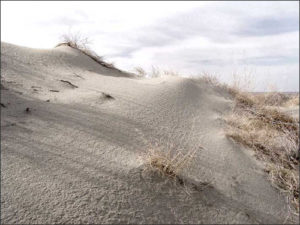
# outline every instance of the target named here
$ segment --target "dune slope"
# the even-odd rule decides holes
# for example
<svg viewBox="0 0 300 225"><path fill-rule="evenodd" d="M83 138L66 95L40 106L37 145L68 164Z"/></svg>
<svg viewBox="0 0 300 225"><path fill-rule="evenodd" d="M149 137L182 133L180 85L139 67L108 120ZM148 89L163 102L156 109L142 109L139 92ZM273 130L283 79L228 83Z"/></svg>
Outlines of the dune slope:
<svg viewBox="0 0 300 225"><path fill-rule="evenodd" d="M1 129L1 217L2 223L183 223L282 223L289 219L287 206L284 197L271 186L261 166L248 151L230 141L225 137L222 116L231 109L233 104L228 93L200 82L185 78L169 77L150 79L136 79L132 75L101 66L87 56L67 46L62 46L48 50L38 50L2 43L1 50ZM144 170L145 166L144 155L152 148L170 149L169 144L182 151L197 150L192 165L181 173L185 183L181 185Z"/></svg>

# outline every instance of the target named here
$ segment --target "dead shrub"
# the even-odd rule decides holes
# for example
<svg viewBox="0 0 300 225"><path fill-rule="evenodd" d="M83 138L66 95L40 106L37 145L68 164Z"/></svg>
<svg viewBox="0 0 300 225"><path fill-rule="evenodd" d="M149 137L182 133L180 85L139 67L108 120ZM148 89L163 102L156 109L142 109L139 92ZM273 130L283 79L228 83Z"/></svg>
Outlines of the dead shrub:
<svg viewBox="0 0 300 225"><path fill-rule="evenodd" d="M76 33L72 34L65 34L61 36L61 43L57 44L56 47L65 45L78 50L84 54L88 56L96 62L103 66L107 68L114 69L120 71L120 70L116 68L113 64L114 63L108 63L104 61L102 56L100 56L90 49L89 44L90 46L91 42L88 38L84 37L79 33Z"/></svg>
<svg viewBox="0 0 300 225"><path fill-rule="evenodd" d="M135 67L134 69L138 76L141 77L146 77L147 74L145 70L141 67Z"/></svg>

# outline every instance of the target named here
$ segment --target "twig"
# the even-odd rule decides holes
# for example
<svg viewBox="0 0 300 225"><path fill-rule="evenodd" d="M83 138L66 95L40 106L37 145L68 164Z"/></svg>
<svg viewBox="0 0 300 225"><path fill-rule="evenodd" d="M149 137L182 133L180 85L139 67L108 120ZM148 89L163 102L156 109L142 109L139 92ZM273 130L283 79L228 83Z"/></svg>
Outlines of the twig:
<svg viewBox="0 0 300 225"><path fill-rule="evenodd" d="M68 81L64 80L60 80L60 81L68 84L74 88L78 88L79 87L75 85Z"/></svg>

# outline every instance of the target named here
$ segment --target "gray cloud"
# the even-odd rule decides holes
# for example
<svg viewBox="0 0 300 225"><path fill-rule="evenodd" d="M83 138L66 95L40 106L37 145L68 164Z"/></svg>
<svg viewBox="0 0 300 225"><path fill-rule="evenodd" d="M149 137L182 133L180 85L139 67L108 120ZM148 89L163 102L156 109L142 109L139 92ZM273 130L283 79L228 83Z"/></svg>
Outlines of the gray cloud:
<svg viewBox="0 0 300 225"><path fill-rule="evenodd" d="M250 34L254 35L264 30L276 32L275 28L277 27L277 34L282 29L295 29L294 25L289 28L274 26L275 27L266 29L263 25L274 24L271 22L266 22L263 24L258 18L253 25L253 21L236 14L231 17L232 10L216 8L209 9L205 8L198 8L170 17L161 20L151 25L146 26L141 30L134 30L129 34L125 35L120 33L114 34L106 34L109 36L115 35L119 36L124 35L124 38L128 41L128 45L120 48L120 52L118 56L129 56L134 52L142 48L155 47L161 47L174 44L177 42L181 42L187 39L195 37L203 37L218 43L231 43L237 40L241 36L247 36ZM237 24L232 24L236 21L240 22ZM289 19L285 19L286 23L288 23ZM280 25L286 25L282 21ZM256 25L260 25L257 28Z"/></svg>
<svg viewBox="0 0 300 225"><path fill-rule="evenodd" d="M272 75L283 86L282 76L286 76L291 85L297 78L299 81L299 2L234 1L230 2L219 2L214 1L201 4L194 4L188 3L183 7L170 2L169 7L166 2L162 9L160 3L153 3L152 7L147 8L143 5L125 8L116 8L114 4L90 3L83 3L74 4L64 3L64 8L59 2L59 7L54 3L49 3L49 7L26 3L16 16L15 6L11 6L4 11L3 29L5 30L3 40L31 47L47 47L50 42L54 43L60 32L77 31L92 39L92 48L100 54L117 63L120 68L130 70L135 65L146 67L150 65L173 68L179 71L190 73L196 73L204 68L209 72L219 71L221 75L229 72L235 67L251 67L260 72L259 76L265 75L268 80L267 76Z"/></svg>
<svg viewBox="0 0 300 225"><path fill-rule="evenodd" d="M254 68L262 74L268 73L268 67L281 68L280 71L272 70L276 74L278 82L285 69L289 74L289 68L294 68L299 62L298 47L295 42L295 36L299 30L299 11L287 10L291 5L286 8L277 6L272 8L273 4L249 3L235 3L215 3L154 21L150 24L126 30L120 31L113 26L106 30L101 25L101 21L92 21L85 12L76 11L80 16L75 20L69 17L61 17L52 22L70 26L81 24L81 27L86 27L84 23L95 24L99 29L90 29L87 34L97 43L98 39L105 48L111 49L112 54L106 54L106 58L127 63L133 65L135 61L142 62L136 58L142 56L148 65L165 66L185 71L198 72L205 70L210 72L217 71L222 74L231 73L231 68ZM190 39L194 39L189 47L184 47L181 43L190 43ZM299 70L291 69L291 73L299 75ZM208 44L194 41L204 39ZM112 25L118 21L111 21ZM292 31L295 34L289 35Z"/></svg>
<svg viewBox="0 0 300 225"><path fill-rule="evenodd" d="M155 47L161 47L170 45L174 45L187 39L195 37L203 37L217 43L233 43L241 38L245 38L253 36L261 36L282 34L288 32L299 31L299 15L295 13L293 14L285 14L273 16L263 16L259 13L255 13L256 8L253 8L245 14L246 5L240 4L242 11L234 8L235 4L214 5L206 7L198 8L167 18L161 20L151 25L143 27L143 30L135 30L125 37L128 41L128 46L124 46L124 48L120 48L119 56L129 56L136 51L142 48ZM255 15L250 14L252 10ZM265 60L268 64L270 61ZM263 63L262 59L259 63ZM279 60L282 62L285 60Z"/></svg>
<svg viewBox="0 0 300 225"><path fill-rule="evenodd" d="M143 46L133 46L127 45L125 46L119 46L118 51L115 53L109 54L106 56L111 57L121 57L126 58L130 57L132 53L133 53L142 47Z"/></svg>
<svg viewBox="0 0 300 225"><path fill-rule="evenodd" d="M45 20L41 20L36 22L38 25L45 26L68 26L68 27L81 25L84 24L93 24L94 22L90 19L86 13L80 10L77 10L74 12L76 16L76 20L74 17L74 16L67 15Z"/></svg>
<svg viewBox="0 0 300 225"><path fill-rule="evenodd" d="M289 16L281 18L274 18L270 17L266 18L257 18L259 19L254 18L250 20L249 20L243 25L241 29L236 32L236 34L244 36L258 36L271 35L284 33L289 32L298 31L299 29L299 15L289 15Z"/></svg>
<svg viewBox="0 0 300 225"><path fill-rule="evenodd" d="M205 18L206 11L201 8L185 13L176 16L164 19L154 24L146 26L141 30L134 30L129 34L125 35L120 33L108 33L107 36L124 36L128 43L129 44L119 48L120 52L113 55L116 56L129 56L136 51L142 48L155 47L163 47L169 45L176 44L176 42L181 42L189 38L197 36L209 37L216 40L223 41L227 41L231 40L227 32L225 32L220 29L218 31L223 32L222 38L218 35L216 35L216 28L211 24L210 24L202 19Z"/></svg>
<svg viewBox="0 0 300 225"><path fill-rule="evenodd" d="M298 62L299 61L299 57L295 56L268 56L264 57L249 57L241 60L238 62L242 65L250 65L265 66L269 66L287 64L294 64Z"/></svg>
<svg viewBox="0 0 300 225"><path fill-rule="evenodd" d="M228 63L226 62L228 61L216 58L212 58L214 59L186 59L186 62L189 64L193 64L191 65L197 66L199 67L203 65L210 66L224 66Z"/></svg>

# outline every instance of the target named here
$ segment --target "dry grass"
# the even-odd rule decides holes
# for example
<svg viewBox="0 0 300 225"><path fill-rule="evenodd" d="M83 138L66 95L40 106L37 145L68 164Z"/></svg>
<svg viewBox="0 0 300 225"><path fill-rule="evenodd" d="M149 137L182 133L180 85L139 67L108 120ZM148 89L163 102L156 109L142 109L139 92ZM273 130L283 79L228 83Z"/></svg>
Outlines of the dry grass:
<svg viewBox="0 0 300 225"><path fill-rule="evenodd" d="M295 96L292 96L289 100L284 103L284 106L288 107L291 106L299 106L299 95Z"/></svg>
<svg viewBox="0 0 300 225"><path fill-rule="evenodd" d="M294 128L287 128L286 125L282 126L275 125L264 120L261 120L261 118L249 113L240 111L230 115L225 119L230 126L227 132L227 136L232 138L237 141L255 150L258 158L266 160L270 162L276 163L280 163L284 167L288 169L296 169L298 164L297 160L298 156L298 130L294 130Z"/></svg>
<svg viewBox="0 0 300 225"><path fill-rule="evenodd" d="M61 36L61 43L57 44L56 47L65 45L73 48L78 50L84 54L88 56L96 62L103 66L107 68L114 69L119 71L112 63L108 63L104 61L102 56L100 56L93 51L91 50L89 46L91 42L88 38L84 37L79 33L74 33L76 34L65 34Z"/></svg>
<svg viewBox="0 0 300 225"><path fill-rule="evenodd" d="M281 166L274 164L267 165L267 166L265 170L269 175L270 179L272 183L279 191L287 193L287 197L289 201L294 208L299 209L299 175L294 171L292 171Z"/></svg>
<svg viewBox="0 0 300 225"><path fill-rule="evenodd" d="M243 83L240 79L232 86L220 83L217 77L205 74L200 77L200 80L228 91L233 97L235 104L234 108L231 114L225 118L228 125L226 136L254 150L256 157L265 163L267 172L272 183L276 187L287 194L289 201L294 208L290 211L299 213L299 121L280 111L273 107L267 106L292 106L299 105L299 95L295 96L276 92L272 92L265 94L253 94L247 91L242 91L245 89L245 85L249 87L252 82L248 78Z"/></svg>
<svg viewBox="0 0 300 225"><path fill-rule="evenodd" d="M202 74L199 74L197 80L200 80L209 84L210 85L218 87L227 91L234 96L241 94L246 91L251 91L253 88L255 82L253 80L253 76L251 76L251 74L242 75L234 74L232 76L232 83L231 85L220 82L220 78L216 75L212 75L208 73L204 72L200 73Z"/></svg>
<svg viewBox="0 0 300 225"><path fill-rule="evenodd" d="M290 202L298 213L299 211L299 172L298 168L299 164L299 121L283 113L276 109L267 107L261 103L263 102L251 94L238 92L234 95L235 101L235 106L232 114L225 118L228 124L227 137L231 138L237 142L253 149L257 158L263 161L266 165L266 170L273 185L278 188L283 192L287 193Z"/></svg>
<svg viewBox="0 0 300 225"><path fill-rule="evenodd" d="M285 93L275 92L270 92L266 93L256 94L252 96L257 102L259 104L266 106L266 105L271 106L292 106L299 105L299 95L294 95Z"/></svg>
<svg viewBox="0 0 300 225"><path fill-rule="evenodd" d="M141 67L135 67L134 69L136 74L137 74L138 77L145 77L147 74L145 70Z"/></svg>
<svg viewBox="0 0 300 225"><path fill-rule="evenodd" d="M278 92L268 92L270 93L259 95L257 95L256 98L262 105L276 106L280 106L282 105L290 99L290 97L286 94Z"/></svg>
<svg viewBox="0 0 300 225"><path fill-rule="evenodd" d="M290 213L299 214L299 120L295 119L279 110L278 106L294 106L299 105L299 94L295 95L280 93L275 91L265 94L254 94L248 91L253 83L248 77L245 81L238 80L232 85L223 84L214 76L210 76L205 74L199 79L209 84L226 90L231 94L235 104L234 108L231 114L225 118L228 125L226 136L254 150L257 158L265 163L265 171L269 174L269 178L272 184L282 192L286 193L287 198L290 204Z"/></svg>
<svg viewBox="0 0 300 225"><path fill-rule="evenodd" d="M196 76L198 77L193 80L205 82L211 86L217 87L221 89L225 90L231 94L233 96L237 96L235 95L240 94L240 90L237 86L233 86L223 83L220 82L218 77L214 75L211 75L207 73L203 73L199 75L201 76Z"/></svg>
<svg viewBox="0 0 300 225"><path fill-rule="evenodd" d="M252 70L248 70L246 68L242 74L238 73L233 73L232 76L232 83L230 86L235 89L237 89L241 92L242 91L246 91L248 92L253 90L255 86L255 80L253 75L251 71Z"/></svg>
<svg viewBox="0 0 300 225"><path fill-rule="evenodd" d="M222 84L219 80L217 76L211 75L207 73L203 72L198 78L194 78L196 79L204 82L212 86L222 87L226 84Z"/></svg>
<svg viewBox="0 0 300 225"><path fill-rule="evenodd" d="M155 66L152 66L151 69L151 71L147 73L142 67L135 67L134 70L135 74L136 72L137 77L142 77L155 78L167 76L180 76L180 74L175 71L171 70L162 70Z"/></svg>
<svg viewBox="0 0 300 225"><path fill-rule="evenodd" d="M162 73L160 69L158 67L152 66L151 73L148 74L150 78L153 78L162 77Z"/></svg>
<svg viewBox="0 0 300 225"><path fill-rule="evenodd" d="M172 153L172 149L171 149L166 152L163 151L156 148L157 149L153 149L149 150L145 158L146 165L146 169L150 169L152 171L156 172L160 175L164 177L170 177L168 178L178 179L181 174L182 171L188 169L192 162L194 158L196 151L197 150L188 151L190 152L185 153L184 152L179 150L174 153Z"/></svg>
<svg viewBox="0 0 300 225"><path fill-rule="evenodd" d="M236 106L236 107L245 108L243 109L248 108L248 109L254 107L255 103L256 105L256 100L252 98L252 96L246 93L242 93L237 90L234 95Z"/></svg>

